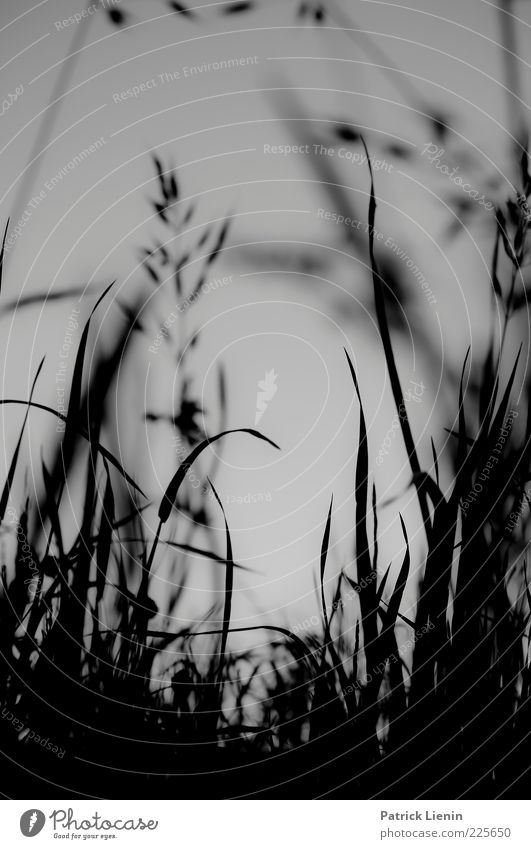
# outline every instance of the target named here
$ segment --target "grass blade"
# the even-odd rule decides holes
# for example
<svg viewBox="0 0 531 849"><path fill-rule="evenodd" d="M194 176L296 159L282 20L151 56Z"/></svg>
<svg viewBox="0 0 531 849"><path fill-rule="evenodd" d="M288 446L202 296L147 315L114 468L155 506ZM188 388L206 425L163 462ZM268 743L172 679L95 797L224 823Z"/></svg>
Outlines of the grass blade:
<svg viewBox="0 0 531 849"><path fill-rule="evenodd" d="M137 491L145 498L148 497L128 474L120 463L111 452L98 442L97 449L104 458L117 469L124 479ZM64 422L66 422L66 416L64 416L57 411L45 405L35 402L16 399L0 399L0 405L9 404L20 404L50 413ZM79 424L76 432L88 441L90 441L90 437L87 430Z"/></svg>
<svg viewBox="0 0 531 849"><path fill-rule="evenodd" d="M96 599L98 602L102 600L105 587L112 540L113 530L115 515L115 506L113 489L109 470L106 463L107 481L103 502L98 538L97 540L96 561L97 570L96 583Z"/></svg>
<svg viewBox="0 0 531 849"><path fill-rule="evenodd" d="M208 479L213 492L222 512L225 525L226 537L226 568L224 598L224 604L222 634L219 663L217 677L218 684L221 688L222 680L222 674L229 630L232 604L232 597L234 578L234 568L233 553L231 537L224 509L220 498L211 480Z"/></svg>
<svg viewBox="0 0 531 849"><path fill-rule="evenodd" d="M330 504L325 529L322 541L320 557L320 580L321 600L326 642L331 644L331 638L324 589L324 579L330 536L333 501L333 495L330 502Z"/></svg>
<svg viewBox="0 0 531 849"><path fill-rule="evenodd" d="M373 174L370 156L365 140L360 137L365 150L370 176L370 196L368 222L369 228L369 251L372 274L376 313L392 390L396 408L398 413L403 402L403 395L394 356L386 310L382 282L375 256L374 249L375 217L376 205ZM413 476L417 475L420 471L420 466L407 414L405 410L399 417L402 434ZM427 534L430 528L430 517L427 503L424 494L417 489L417 495L423 520Z"/></svg>
<svg viewBox="0 0 531 849"><path fill-rule="evenodd" d="M9 498L10 493L14 478L22 440L26 425L29 413L29 407L28 405L25 415L17 443L12 459L6 481L0 499L0 523L3 521ZM44 356L39 365L30 390L30 404L32 399L35 386L44 362Z"/></svg>
<svg viewBox="0 0 531 849"><path fill-rule="evenodd" d="M74 364L64 437L62 445L63 463L64 474L66 475L66 470L70 464L79 427L80 406L82 389L84 360L91 320L96 310L116 281L113 281L98 298L84 326Z"/></svg>
<svg viewBox="0 0 531 849"><path fill-rule="evenodd" d="M359 440L356 467L355 493L356 501L356 550L357 578L360 589L359 593L365 644L368 649L375 644L377 636L377 611L375 582L371 580L373 569L370 556L367 529L368 468L368 451L366 427L361 396L357 379L353 365L347 351L345 350L347 360L359 403L360 409Z"/></svg>
<svg viewBox="0 0 531 849"><path fill-rule="evenodd" d="M248 428L238 428L240 429L227 430L210 437L208 437L195 447L181 464L178 469L167 488L160 505L158 514L161 525L167 521L176 502L179 489L192 465L198 457L207 447L228 434L237 433L247 433L257 438L266 442L279 450L279 446L256 430Z"/></svg>
<svg viewBox="0 0 531 849"><path fill-rule="evenodd" d="M0 252L0 294L1 292L2 283L3 275L4 262L5 252L5 245L8 229L10 219L8 218L7 220L3 238L1 251Z"/></svg>

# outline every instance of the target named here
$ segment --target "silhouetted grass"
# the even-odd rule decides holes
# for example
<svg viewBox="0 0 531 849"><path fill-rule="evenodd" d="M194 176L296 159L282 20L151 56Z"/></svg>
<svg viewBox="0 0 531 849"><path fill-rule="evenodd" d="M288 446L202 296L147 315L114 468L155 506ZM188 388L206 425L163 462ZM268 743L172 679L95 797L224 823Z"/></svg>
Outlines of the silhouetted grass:
<svg viewBox="0 0 531 849"><path fill-rule="evenodd" d="M405 548L384 570L378 567L378 497L369 462L367 427L357 375L348 352L344 378L359 403L352 529L357 575L340 574L330 607L325 576L334 518L332 498L324 524L318 575L322 631L295 633L275 622L233 628L232 599L239 568L222 502L211 484L225 527L225 551L194 545L192 536L174 538L173 515L184 507L192 523L209 524L207 505L191 505L183 494L187 475L212 444L230 434L246 434L279 448L270 438L249 427L203 434L194 419L200 408L183 380L179 412L144 413L150 422L174 427L190 449L171 476L158 506L158 528L151 538L142 516L150 504L139 483L105 445L106 395L134 327L143 333L142 303L127 315L128 327L96 371L101 383L83 377L91 321L109 286L96 302L85 325L75 361L67 416L33 400L39 367L28 399L1 399L1 405L22 404L27 408L0 499L0 519L9 511L17 531L16 549L3 565L0 598L0 696L2 709L64 748L62 759L38 750L9 722L0 723L4 766L10 764L10 795L54 797L62 786L73 796L133 797L284 796L278 785L286 782L291 796L435 797L519 795L529 764L529 636L531 601L527 575L525 503L530 467L531 423L528 375L518 398L521 415L497 453L517 379L519 355L504 378L506 331L497 350L493 338L483 363L473 363L467 352L456 395L456 417L448 426L454 480L446 493L440 488L439 457L430 438L434 466L423 470L407 416L399 417L423 524L427 553L424 562L413 562L407 529L399 515ZM200 556L225 575L221 606L215 598L200 624L171 629L171 618L183 608L183 577L162 612L151 595L153 568L170 551L174 575L188 556ZM28 497L20 508L9 507L16 475L22 476L20 452L28 417L37 409L64 420L65 429L51 469L42 461L45 495L36 503ZM498 212L491 287L508 323L518 304L518 273L527 256L524 209L513 204L510 217ZM376 197L371 170L369 251L377 319L395 404L399 409L402 393L374 244ZM157 287L172 280L180 297L185 297L181 272L194 253L173 257L160 245L145 254L149 277ZM176 213L179 195L176 179L155 160L161 198L153 202L164 227L179 228L190 213ZM81 519L72 543L60 504L69 486L83 489ZM267 647L232 652L230 634L254 634L270 638ZM228 224L215 234L198 276L199 282L224 246ZM414 573L423 575L414 613L403 610L404 595ZM220 377L220 421L226 414L226 388ZM477 392L467 392L466 372L475 369ZM500 241L509 265L508 284L500 267ZM168 355L178 357L184 343L168 340ZM403 652L398 629L413 638L410 650ZM207 231L195 248L202 252L211 235ZM466 500L481 479L480 496ZM510 514L519 519L508 531Z"/></svg>

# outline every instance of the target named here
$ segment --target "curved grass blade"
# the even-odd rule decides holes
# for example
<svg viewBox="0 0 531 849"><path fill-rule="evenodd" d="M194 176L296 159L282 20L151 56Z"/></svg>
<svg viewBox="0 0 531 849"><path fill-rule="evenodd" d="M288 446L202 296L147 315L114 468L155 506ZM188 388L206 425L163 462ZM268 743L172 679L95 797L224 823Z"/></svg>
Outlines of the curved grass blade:
<svg viewBox="0 0 531 849"><path fill-rule="evenodd" d="M197 458L207 447L226 435L234 433L247 433L257 438L266 442L275 448L280 450L279 446L259 432L254 429L246 428L238 428L240 429L227 430L210 437L208 437L195 447L180 465L178 469L167 488L160 505L158 515L161 524L165 523L169 517L176 502L179 489L183 482L187 473Z"/></svg>
<svg viewBox="0 0 531 849"><path fill-rule="evenodd" d="M99 452L109 463L113 465L129 484L147 500L147 496L128 474L120 463L108 449L98 443L96 448ZM66 423L67 417L55 410L45 405L35 402L16 399L0 399L0 405L9 404L20 404L50 413ZM79 424L76 432L88 441L90 441L90 437L87 430Z"/></svg>
<svg viewBox="0 0 531 849"><path fill-rule="evenodd" d="M373 567L375 571L377 570L378 558L378 526L377 503L376 486L373 481L372 496L373 529Z"/></svg>
<svg viewBox="0 0 531 849"><path fill-rule="evenodd" d="M399 614L399 610L405 588L409 574L410 564L410 551L406 528L402 517L399 513L399 516L406 545L406 550L400 571L396 582L395 587L388 605L387 614L387 627L394 628Z"/></svg>
<svg viewBox="0 0 531 849"><path fill-rule="evenodd" d="M224 565L226 562L226 558L221 556L210 550L184 543L180 543L176 541L160 539L159 544L168 546L177 549L186 553L194 554ZM144 542L139 537L120 537L119 543ZM234 562L234 568L246 572L257 574L258 571Z"/></svg>
<svg viewBox="0 0 531 849"><path fill-rule="evenodd" d="M2 493L0 500L0 523L3 521L9 498L10 493L14 478L22 440L26 425L29 413L29 406L27 407L17 444L12 459L5 484ZM30 402L31 402L36 383L42 368L45 358L43 357L39 365L32 384L30 392Z"/></svg>
<svg viewBox="0 0 531 849"><path fill-rule="evenodd" d="M1 251L0 252L0 294L1 292L2 283L3 275L3 271L5 251L5 246L6 240L9 224L10 219L8 218L7 220L3 238Z"/></svg>
<svg viewBox="0 0 531 849"><path fill-rule="evenodd" d="M497 223L497 230L491 268L491 281L495 295L501 300L503 296L501 287L498 276L498 267L499 245L500 240L499 223Z"/></svg>
<svg viewBox="0 0 531 849"><path fill-rule="evenodd" d="M330 622L328 617L324 589L324 579L329 546L333 503L333 497L332 495L322 541L320 557L320 583L321 599L323 618L325 637L325 643L323 647L323 658L322 665L324 671L326 652L327 648L331 656L334 669L337 673L343 692L348 686L348 680L343 665L335 648L331 634L330 627Z"/></svg>
<svg viewBox="0 0 531 849"><path fill-rule="evenodd" d="M240 428L221 432L212 437L208 437L196 446L180 465L166 490L160 504L158 513L159 521L147 563L140 584L139 595L146 591L153 562L163 524L167 521L176 502L178 493L187 473L199 455L210 445L228 434L237 433L247 433L268 443L279 450L279 446L256 430L247 428Z"/></svg>
<svg viewBox="0 0 531 849"><path fill-rule="evenodd" d="M234 568L233 553L231 537L224 509L218 494L211 480L208 479L213 492L222 512L225 525L226 537L226 569L222 634L219 663L217 677L218 685L221 685L222 674L229 630L232 604L232 597L234 578Z"/></svg>
<svg viewBox="0 0 531 849"><path fill-rule="evenodd" d="M85 324L81 337L75 360L72 378L66 423L62 447L64 470L65 474L72 457L79 426L80 406L82 390L84 360L91 320L96 310L116 281L113 281L98 298ZM88 438L91 443L90 433Z"/></svg>
<svg viewBox="0 0 531 849"><path fill-rule="evenodd" d="M497 411L493 416L494 399L498 392L493 392L493 401L489 408L481 425L480 431L465 459L457 471L455 486L449 501L453 504L458 503L463 488L467 488L469 479L477 465L481 463L480 458L484 452L490 453L490 444L497 442L499 433L502 426L513 385L522 349L521 344Z"/></svg>
<svg viewBox="0 0 531 849"><path fill-rule="evenodd" d="M344 577L345 577L342 571L338 577L337 585L332 604L332 609L329 620L330 626L338 609L342 606L341 595L341 587Z"/></svg>
<svg viewBox="0 0 531 849"><path fill-rule="evenodd" d="M63 544L61 524L59 514L55 500L52 484L52 476L47 468L43 459L41 458L42 471L46 494L46 498L47 512L50 519L51 529L52 534L55 536L59 553L59 558L61 563L65 563L65 553Z"/></svg>
<svg viewBox="0 0 531 849"><path fill-rule="evenodd" d="M177 548L182 551L189 553L198 555L212 560L221 564L226 564L226 558L224 558L214 552L187 544L170 541L161 540L161 544L165 544L171 547ZM253 572L254 570L234 562L233 565L235 569L237 569L249 572Z"/></svg>
<svg viewBox="0 0 531 849"><path fill-rule="evenodd" d="M332 495L323 537L322 541L320 557L320 584L322 611L325 630L325 638L327 644L331 644L331 639L329 622L324 591L324 578L330 538L331 522L333 503L333 495Z"/></svg>
<svg viewBox="0 0 531 849"><path fill-rule="evenodd" d="M359 441L356 468L355 493L356 501L356 552L357 574L363 630L366 649L370 652L374 648L377 637L377 611L375 583L372 579L372 565L370 555L367 529L368 483L368 457L367 434L362 402L358 382L352 362L347 351L345 350L347 360L358 399L360 408Z"/></svg>
<svg viewBox="0 0 531 849"><path fill-rule="evenodd" d="M368 148L362 135L361 141L365 150L370 177L370 196L368 222L369 228L369 252L372 275L376 314L397 413L403 401L403 394L394 355L386 311L382 280L375 257L374 248L375 218L376 204L374 188L374 180L372 166ZM421 470L407 414L405 410L399 417L400 425L413 477ZM431 528L429 511L424 494L417 489L417 496L426 532L428 535Z"/></svg>
<svg viewBox="0 0 531 849"><path fill-rule="evenodd" d="M98 602L102 600L105 587L111 549L115 512L115 505L114 496L110 474L107 464L105 463L107 475L107 482L103 501L98 538L97 538L96 561L97 570L96 579L96 599Z"/></svg>
<svg viewBox="0 0 531 849"><path fill-rule="evenodd" d="M376 600L379 605L385 588L392 564L389 565L378 587L376 594Z"/></svg>
<svg viewBox="0 0 531 849"><path fill-rule="evenodd" d="M289 630L280 626L275 626L260 625L256 626L252 626L233 628L229 628L229 633L238 633L265 630L280 633L286 637L301 650L302 655L306 657L314 663L314 671L316 668L314 654L299 637ZM214 629L205 631L189 632L184 631L178 632L173 635L163 631L155 631L147 630L147 636L149 637L166 639L170 637L174 639L184 638L189 639L199 636L210 636L222 633L220 629Z"/></svg>
<svg viewBox="0 0 531 849"><path fill-rule="evenodd" d="M459 406L458 410L459 422L459 432L457 456L457 466L460 468L465 459L467 451L467 444L466 423L464 407L463 381L468 360L470 353L470 345L467 350L462 369L459 388Z"/></svg>
<svg viewBox="0 0 531 849"><path fill-rule="evenodd" d="M440 481L439 470L438 459L436 451L434 442L432 437L430 437L432 452L433 459L435 472L435 480L438 488L440 488Z"/></svg>

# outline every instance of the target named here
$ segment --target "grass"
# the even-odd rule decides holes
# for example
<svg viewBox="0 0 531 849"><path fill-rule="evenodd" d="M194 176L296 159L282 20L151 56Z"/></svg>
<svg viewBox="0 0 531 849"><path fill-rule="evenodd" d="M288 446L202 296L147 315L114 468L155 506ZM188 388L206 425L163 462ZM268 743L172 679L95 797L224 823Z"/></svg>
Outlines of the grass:
<svg viewBox="0 0 531 849"><path fill-rule="evenodd" d="M2 566L0 601L0 682L2 759L11 779L3 791L16 798L53 797L66 788L70 797L201 797L270 796L386 798L519 797L529 768L529 634L531 605L526 556L527 521L521 507L531 475L529 389L527 374L518 395L518 422L497 451L515 391L519 356L503 378L508 329L514 313L526 305L518 284L527 257L525 209L511 200L506 211L498 210L490 287L494 308L503 311L504 328L498 349L493 338L484 362L472 363L466 354L456 398L456 416L447 429L453 477L450 489L442 491L434 440L432 468L423 469L406 414L399 417L426 540L426 562L412 562L408 531L400 515L405 550L394 567L379 568L378 499L369 462L367 429L358 379L348 351L344 370L359 407L354 481L356 576L341 574L330 606L326 591L326 569L334 516L332 499L324 524L318 579L323 628L301 635L275 624L232 627L232 596L239 569L221 499L210 482L214 498L194 505L185 490L188 473L215 441L245 434L279 448L268 437L249 427L203 434L195 420L201 409L183 378L179 413L145 413L151 427L169 423L189 449L168 483L158 508L158 529L150 540L142 517L151 504L140 486L104 443L107 394L133 332L141 332L148 312L142 302L127 314L127 327L87 381L84 376L91 323L113 284L100 295L84 327L75 362L66 417L33 399L42 365L37 370L29 399L1 399L2 405L24 404L25 414L0 499L0 518L9 532L6 510L16 518L16 551ZM65 429L50 466L41 463L45 494L38 502L27 496L19 507L10 506L28 417L38 410L65 421ZM185 298L184 269L201 267L189 292L199 294L205 275L222 250L229 230L226 222L215 234L207 231L190 250L171 255L172 238L141 253L153 286L173 281L178 298ZM199 555L225 574L222 606L214 601L200 625L173 630L168 623L184 609L183 588L189 554ZM373 238L377 205L371 170L369 250L377 320L396 408L403 400L386 303L386 277L379 270ZM174 237L190 219L191 210L180 211L177 181L155 160L160 197L152 202L162 224ZM194 545L194 524L208 522L209 504L222 510L226 545L223 553ZM171 552L177 587L161 611L150 594L154 566ZM83 483L82 515L74 541L68 546L62 500L69 487ZM268 647L237 653L230 650L231 633L266 635ZM414 614L403 609L404 593L414 574L423 574ZM52 741L66 752L61 759L29 742L27 728ZM417 637L409 654L400 651L398 627ZM190 519L185 538L172 538L185 527L174 522L176 507ZM181 348L168 338L164 344L186 374ZM526 154L521 160L522 194L530 196ZM220 422L224 421L226 398L224 376L220 375ZM468 504L468 496L482 479L480 495ZM508 531L508 516L520 517ZM28 549L33 566L29 582Z"/></svg>

